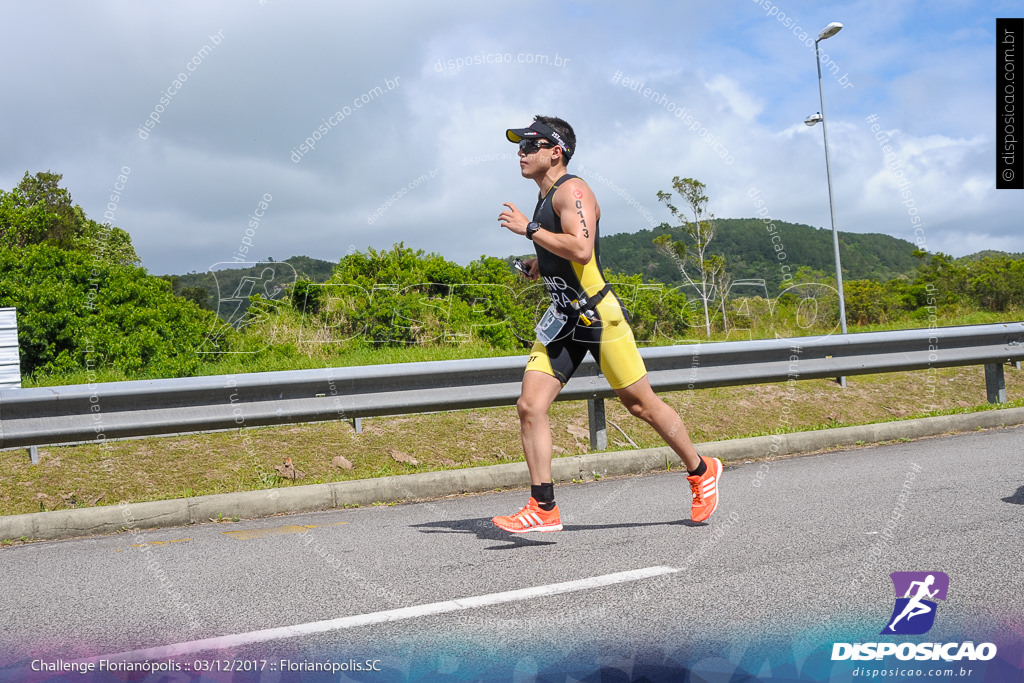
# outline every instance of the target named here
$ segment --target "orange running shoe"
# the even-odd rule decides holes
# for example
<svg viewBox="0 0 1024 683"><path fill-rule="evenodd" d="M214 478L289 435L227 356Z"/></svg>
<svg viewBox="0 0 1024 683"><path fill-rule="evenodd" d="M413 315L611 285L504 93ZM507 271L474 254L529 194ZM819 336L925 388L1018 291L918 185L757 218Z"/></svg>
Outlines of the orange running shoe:
<svg viewBox="0 0 1024 683"><path fill-rule="evenodd" d="M540 508L536 500L531 496L527 505L514 515L510 516L497 516L492 519L492 523L498 527L510 533L523 533L536 531L541 532L550 532L559 531L563 529L560 519L560 515L557 505L550 511L546 511Z"/></svg>
<svg viewBox="0 0 1024 683"><path fill-rule="evenodd" d="M722 471L722 462L717 458L708 459L700 456L707 466L706 472L701 476L686 476L692 490L692 501L691 518L693 522L702 522L708 519L715 511L718 505L718 485Z"/></svg>

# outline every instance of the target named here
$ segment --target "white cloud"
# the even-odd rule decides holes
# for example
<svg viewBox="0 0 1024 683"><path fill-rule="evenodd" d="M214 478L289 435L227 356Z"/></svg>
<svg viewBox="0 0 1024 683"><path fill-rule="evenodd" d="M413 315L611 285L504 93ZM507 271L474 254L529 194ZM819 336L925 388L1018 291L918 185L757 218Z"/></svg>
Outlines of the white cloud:
<svg viewBox="0 0 1024 683"><path fill-rule="evenodd" d="M713 93L721 95L725 100L731 111L746 121L752 121L764 110L763 102L755 96L742 90L740 85L725 75L719 74L712 77L705 86Z"/></svg>
<svg viewBox="0 0 1024 683"><path fill-rule="evenodd" d="M521 178L504 129L525 124L537 113L561 115L573 124L580 139L574 165L600 174L604 182L593 182L603 208L605 233L637 229L669 217L654 195L679 174L706 182L713 212L722 217L753 215L748 189L758 187L775 218L826 227L830 224L821 132L800 122L819 107L813 51L750 0L720 2L563 5L516 4L518 14L535 7L544 21L510 20L508 3L469 6L454 2L343 6L271 1L265 4L157 6L99 2L55 16L44 3L15 5L18 25L48 27L42 43L32 31L9 36L6 61L22 65L0 73L0 84L30 105L0 110L5 153L0 162L0 185L10 189L27 169L61 171L75 200L98 218L118 168L133 168L118 217L153 272L199 270L233 249L255 200L269 192L274 200L260 231L259 255L339 258L351 246L385 248L398 241L464 262L484 254L503 256L527 248L494 220L504 200L530 209L536 190ZM873 113L890 134L927 226L928 246L960 254L989 245L1024 252L1014 219L1022 207L1018 193L994 191L991 121L991 11L980 1L937 10L920 0L890 12L889 3L861 0L843 8L845 29L828 43L828 53L856 86L844 87L827 73L824 82L839 228L914 236L867 117ZM142 142L135 133L174 76L219 28L226 37L173 99L152 138ZM804 25L819 28L838 17L819 3L791 0L785 10ZM296 164L289 155L328 118L345 105L354 108ZM658 92L657 99L613 82L616 72ZM389 80L401 84L357 108L354 101ZM401 193L371 225L367 219L397 193ZM437 175L409 190L413 180L434 170Z"/></svg>

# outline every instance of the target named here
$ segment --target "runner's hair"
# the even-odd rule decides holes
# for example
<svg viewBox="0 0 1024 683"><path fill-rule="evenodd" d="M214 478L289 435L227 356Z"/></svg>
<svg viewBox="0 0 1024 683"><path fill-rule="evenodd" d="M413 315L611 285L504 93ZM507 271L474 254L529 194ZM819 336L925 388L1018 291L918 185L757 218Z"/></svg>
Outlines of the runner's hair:
<svg viewBox="0 0 1024 683"><path fill-rule="evenodd" d="M575 154L576 148L576 137L572 128L566 121L560 118L540 115L536 115L535 120L555 130L563 139L570 148L570 153ZM567 166L569 159L562 156Z"/></svg>

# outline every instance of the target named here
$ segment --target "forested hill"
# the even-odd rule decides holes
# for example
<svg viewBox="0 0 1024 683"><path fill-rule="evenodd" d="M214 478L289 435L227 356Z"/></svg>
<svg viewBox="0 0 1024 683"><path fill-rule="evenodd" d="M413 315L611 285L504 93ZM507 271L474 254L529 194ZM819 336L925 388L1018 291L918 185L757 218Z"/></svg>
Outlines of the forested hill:
<svg viewBox="0 0 1024 683"><path fill-rule="evenodd" d="M774 227L786 258L779 259L769 232L760 219L716 219L717 233L710 247L710 252L724 256L727 272L734 281L742 279L765 279L770 294L777 293L784 272L779 265L788 265L790 273L796 274L798 267L805 266L822 273L820 277L827 278L835 272L831 230L775 220ZM864 234L839 232L844 280L868 279L882 282L902 276L913 278L920 262L913 256L914 244L883 234ZM645 281L658 282L676 286L684 282L676 263L652 244L654 238L669 231L664 225L651 230L603 236L600 243L602 266L612 273L642 276ZM255 277L261 269L248 268L219 270L216 280L209 272L167 276L176 294L192 300L204 308L216 309L219 283L222 297L233 292L243 277ZM323 283L330 277L337 263L304 256L294 256L284 261L295 269L297 278ZM671 232L674 240L684 239L680 230Z"/></svg>
<svg viewBox="0 0 1024 683"><path fill-rule="evenodd" d="M271 257L257 266L218 270L216 277L210 272L192 272L181 275L166 275L161 277L171 282L174 293L193 301L203 308L216 311L218 296L227 297L237 290L243 278L260 278L266 264L275 263ZM291 268L282 273L283 281L289 284L296 278L317 282L325 282L332 274L338 263L304 256L293 256L284 260Z"/></svg>
<svg viewBox="0 0 1024 683"><path fill-rule="evenodd" d="M759 218L742 219L716 219L717 233L710 246L710 252L724 257L726 270L732 279L759 278L766 280L770 292L775 292L782 279L781 265L788 265L793 274L801 265L828 274L834 273L834 256L831 230L776 220L774 234L779 236L785 259L779 260L768 229ZM919 262L913 255L915 247L911 242L882 234L864 234L839 231L840 253L844 279L866 279L885 281L902 276L913 277ZM603 236L600 243L602 264L605 269L616 273L639 274L646 280L677 284L683 283L682 275L673 260L655 247L653 238L671 231L673 240L684 239L680 230L669 231L665 224L657 228Z"/></svg>

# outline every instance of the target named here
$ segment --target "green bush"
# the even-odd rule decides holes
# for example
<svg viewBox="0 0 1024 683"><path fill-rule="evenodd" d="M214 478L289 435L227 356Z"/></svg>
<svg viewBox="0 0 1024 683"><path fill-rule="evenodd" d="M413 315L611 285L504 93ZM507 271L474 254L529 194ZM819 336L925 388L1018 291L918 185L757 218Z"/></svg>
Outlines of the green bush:
<svg viewBox="0 0 1024 683"><path fill-rule="evenodd" d="M197 352L216 325L216 316L172 294L166 281L148 275L143 268L99 262L86 253L43 244L31 244L20 248L0 247L0 305L17 308L22 373L26 375L62 373L111 367L130 376L185 376L195 374L204 360Z"/></svg>
<svg viewBox="0 0 1024 683"><path fill-rule="evenodd" d="M533 313L542 298L537 286L525 282L502 259L483 257L465 267L447 261L440 256L412 250L399 243L390 250L351 254L341 260L332 277L322 285L303 283L295 292L302 291L303 301L316 300L317 309L307 306L305 313L318 316L318 322L330 330L335 341L364 340L377 347L413 344L443 344L482 340L496 348L519 349L532 342Z"/></svg>

